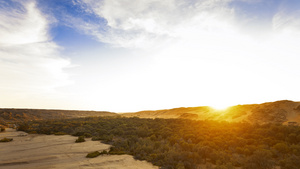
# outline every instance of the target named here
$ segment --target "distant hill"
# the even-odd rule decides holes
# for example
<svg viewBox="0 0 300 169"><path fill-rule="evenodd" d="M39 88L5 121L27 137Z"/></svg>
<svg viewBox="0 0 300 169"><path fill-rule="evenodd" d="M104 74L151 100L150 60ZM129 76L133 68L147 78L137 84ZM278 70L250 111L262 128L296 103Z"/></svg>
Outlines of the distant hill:
<svg viewBox="0 0 300 169"><path fill-rule="evenodd" d="M283 101L269 102L260 104L238 105L230 107L227 110L219 111L207 106L199 107L193 107L168 109L164 110L148 111L143 111L132 113L123 113L120 115L127 117L154 118L179 118L201 120L223 120L231 122L239 122L244 121L252 123L286 123L292 121L300 123L300 102L295 102L287 100L281 100Z"/></svg>
<svg viewBox="0 0 300 169"><path fill-rule="evenodd" d="M52 119L69 118L73 118L88 117L93 116L97 117L102 116L116 116L117 114L115 113L103 111L86 111L66 110L57 110L37 109L0 109L0 124L12 123L25 121L36 120L48 120Z"/></svg>
<svg viewBox="0 0 300 169"><path fill-rule="evenodd" d="M231 122L240 122L244 121L252 123L281 123L285 124L288 122L298 122L300 125L300 102L295 102L287 100L281 100L281 101L262 103L263 104L258 104L238 105L230 107L226 110L220 111L207 106L197 107L186 107L170 109L150 111L143 111L132 113L125 113L119 114L110 112L102 111L87 111L65 110L58 110L36 109L0 109L0 124L14 123L18 122L34 120L45 120L65 118L71 118L109 116L116 116L120 115L124 117L156 118L178 118L198 120L223 120Z"/></svg>

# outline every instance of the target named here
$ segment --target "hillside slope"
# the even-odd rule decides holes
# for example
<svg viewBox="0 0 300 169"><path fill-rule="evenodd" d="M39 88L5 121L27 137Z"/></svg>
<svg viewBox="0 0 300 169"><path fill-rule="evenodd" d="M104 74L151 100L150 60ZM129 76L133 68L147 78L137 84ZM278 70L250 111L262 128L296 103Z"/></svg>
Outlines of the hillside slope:
<svg viewBox="0 0 300 169"><path fill-rule="evenodd" d="M171 109L152 111L142 111L134 113L124 113L120 115L128 117L153 118L180 118L200 120L223 120L231 122L235 122L246 121L252 123L286 123L290 121L294 121L300 123L300 102L295 102L287 100L281 100L283 101L270 102L259 104L240 105L229 107L228 109L221 111L206 106L200 107L177 108Z"/></svg>
<svg viewBox="0 0 300 169"><path fill-rule="evenodd" d="M66 110L56 110L36 109L0 109L0 124L12 123L25 121L36 120L46 120L64 118L73 118L88 117L93 116L97 117L102 116L115 116L118 114L104 111L86 111Z"/></svg>
<svg viewBox="0 0 300 169"><path fill-rule="evenodd" d="M120 115L126 117L155 118L178 118L200 120L223 120L231 122L239 122L244 121L252 123L277 123L298 122L300 125L300 102L295 102L287 100L281 100L283 101L269 102L260 104L238 105L230 107L226 110L220 111L207 106L197 107L188 107L151 111L143 111L132 113L124 113L120 114L103 111L87 111L65 110L57 110L35 109L0 109L0 124L4 125L7 123L11 123L34 120L44 120L64 118L73 118L88 117L95 116L93 117L106 116L116 116Z"/></svg>

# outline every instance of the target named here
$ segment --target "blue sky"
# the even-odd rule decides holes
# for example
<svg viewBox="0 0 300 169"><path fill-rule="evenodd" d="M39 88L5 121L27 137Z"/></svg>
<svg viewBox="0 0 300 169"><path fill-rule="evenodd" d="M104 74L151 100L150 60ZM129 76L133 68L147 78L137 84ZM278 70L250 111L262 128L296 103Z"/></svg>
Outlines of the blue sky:
<svg viewBox="0 0 300 169"><path fill-rule="evenodd" d="M141 0L137 1L121 0L50 0L5 0L0 2L0 107L100 110L123 112L197 106L212 106L218 108L239 104L251 104L285 99L300 101L299 78L300 72L299 63L300 48L296 45L300 43L300 2L296 0L219 0L191 0L187 1L175 0Z"/></svg>

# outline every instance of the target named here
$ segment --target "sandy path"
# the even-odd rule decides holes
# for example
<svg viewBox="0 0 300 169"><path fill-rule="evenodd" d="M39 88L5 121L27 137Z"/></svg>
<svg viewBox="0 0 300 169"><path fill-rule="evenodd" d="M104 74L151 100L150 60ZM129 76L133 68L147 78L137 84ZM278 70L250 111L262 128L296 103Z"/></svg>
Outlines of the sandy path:
<svg viewBox="0 0 300 169"><path fill-rule="evenodd" d="M0 133L0 139L6 137L13 138L13 142L4 143L0 143L0 169L47 169L119 169L156 169L158 168L147 162L143 161L134 160L132 156L128 155L113 155L101 156L91 159L85 158L86 154L97 150L100 151L109 149L110 145L100 143L99 141L94 141L88 140L82 143L75 143L76 137L66 135L62 136L46 135L28 135L24 132L16 131L12 129L7 129L6 132ZM20 136L25 135L27 136Z"/></svg>

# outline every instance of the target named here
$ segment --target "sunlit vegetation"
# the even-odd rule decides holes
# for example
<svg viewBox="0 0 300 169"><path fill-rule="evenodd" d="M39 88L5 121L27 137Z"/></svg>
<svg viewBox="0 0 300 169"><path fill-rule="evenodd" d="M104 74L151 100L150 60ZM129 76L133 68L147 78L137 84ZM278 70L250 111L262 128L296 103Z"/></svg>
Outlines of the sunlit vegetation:
<svg viewBox="0 0 300 169"><path fill-rule="evenodd" d="M0 139L0 142L9 142L13 141L13 138L5 138L7 137Z"/></svg>
<svg viewBox="0 0 300 169"><path fill-rule="evenodd" d="M249 169L271 169L278 165L283 169L292 169L300 168L300 126L287 126L279 124L265 124L233 123L213 121L198 121L182 119L147 119L131 118L103 117L101 118L93 118L71 119L40 121L23 123L19 128L27 132L35 131L39 134L53 134L58 132L62 132L81 137L87 136L92 136L92 140L98 140L113 145L107 154L129 154L140 160L146 160L162 168L169 169L178 168L195 169L201 165L206 165L218 169L240 168Z"/></svg>

